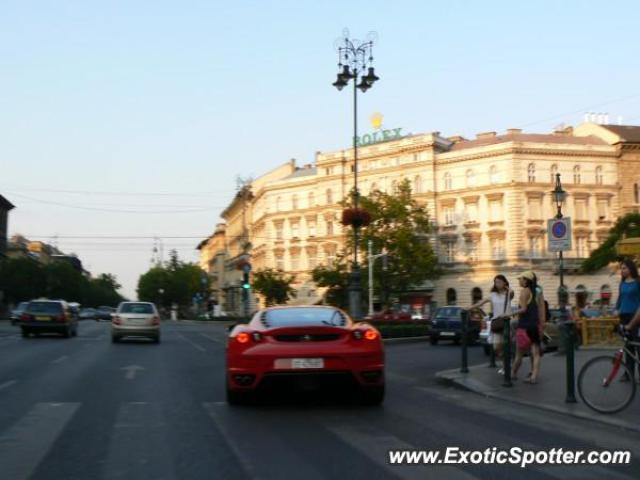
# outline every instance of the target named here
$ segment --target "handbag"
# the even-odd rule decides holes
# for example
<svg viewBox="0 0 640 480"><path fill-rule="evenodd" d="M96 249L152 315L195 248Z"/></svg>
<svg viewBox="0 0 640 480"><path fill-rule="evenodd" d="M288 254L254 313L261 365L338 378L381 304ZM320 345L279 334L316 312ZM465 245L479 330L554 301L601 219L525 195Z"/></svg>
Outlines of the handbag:
<svg viewBox="0 0 640 480"><path fill-rule="evenodd" d="M491 322L491 333L501 333L504 331L505 321L505 316L495 317ZM507 303L509 300L509 288L505 293L505 301L504 306L503 315L506 313Z"/></svg>

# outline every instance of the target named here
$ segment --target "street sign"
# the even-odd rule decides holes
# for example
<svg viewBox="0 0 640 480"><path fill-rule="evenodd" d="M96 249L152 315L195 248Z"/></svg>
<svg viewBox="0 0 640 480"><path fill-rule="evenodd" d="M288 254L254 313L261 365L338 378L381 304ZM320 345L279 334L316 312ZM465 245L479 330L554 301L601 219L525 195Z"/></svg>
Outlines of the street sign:
<svg viewBox="0 0 640 480"><path fill-rule="evenodd" d="M548 220L548 229L547 233L548 241L548 251L553 252L558 252L571 250L572 246L571 237L572 237L571 224L571 219L568 217L559 218L561 219L556 218Z"/></svg>

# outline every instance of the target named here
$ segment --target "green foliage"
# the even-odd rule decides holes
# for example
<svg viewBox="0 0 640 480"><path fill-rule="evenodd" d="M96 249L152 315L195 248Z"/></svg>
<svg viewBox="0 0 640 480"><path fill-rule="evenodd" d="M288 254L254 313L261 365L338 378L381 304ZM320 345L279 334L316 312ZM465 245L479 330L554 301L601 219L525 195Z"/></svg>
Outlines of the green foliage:
<svg viewBox="0 0 640 480"><path fill-rule="evenodd" d="M286 304L289 299L295 297L295 289L290 286L295 281L295 277L291 275L286 275L283 271L267 268L254 273L253 282L253 287L256 292L264 296L266 305L269 306L280 304Z"/></svg>
<svg viewBox="0 0 640 480"><path fill-rule="evenodd" d="M391 297L438 275L437 260L427 236L431 229L427 208L419 204L412 196L410 182L406 179L398 185L395 194L389 194L379 191L374 191L367 197L360 197L360 205L370 213L371 221L367 227L362 228L358 247L360 252L366 252L369 240L372 241L373 253L387 252L386 270L382 258L374 262L374 289L383 294L384 303L388 305ZM313 270L313 279L320 286L329 287L327 302L334 305L343 307L347 306L348 260L352 257L353 247L353 237L349 234L346 248L336 265L331 268L320 266ZM361 273L362 283L366 293L368 287L368 263L365 259L362 263Z"/></svg>
<svg viewBox="0 0 640 480"><path fill-rule="evenodd" d="M31 258L11 258L0 261L0 290L4 291L5 301L12 304L41 297L61 299L71 302L77 302L84 306L116 305L124 299L117 291L120 287L114 275L108 274L102 274L94 279L86 277L64 261L54 261L48 264L43 264Z"/></svg>
<svg viewBox="0 0 640 480"><path fill-rule="evenodd" d="M203 291L208 291L208 284L201 284L204 271L196 264L184 262L179 259L176 251L171 251L170 260L162 266L153 267L139 278L137 291L139 300L153 302L160 306L170 307L174 303L184 306L190 305L195 294Z"/></svg>
<svg viewBox="0 0 640 480"><path fill-rule="evenodd" d="M591 252L590 256L582 263L581 268L585 273L593 272L605 267L610 263L619 260L616 250L616 243L625 237L640 237L640 214L636 213L630 213L618 219L616 223L611 229L607 238L598 248Z"/></svg>

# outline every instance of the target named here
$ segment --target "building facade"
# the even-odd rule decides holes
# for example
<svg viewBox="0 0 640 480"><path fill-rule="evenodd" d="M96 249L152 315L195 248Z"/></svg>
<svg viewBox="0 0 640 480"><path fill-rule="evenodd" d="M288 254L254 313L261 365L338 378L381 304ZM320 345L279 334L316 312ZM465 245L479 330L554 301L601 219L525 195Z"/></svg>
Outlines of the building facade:
<svg viewBox="0 0 640 480"><path fill-rule="evenodd" d="M488 293L495 275L501 272L514 283L518 273L532 268L537 274L552 304L558 284L556 253L547 252L547 221L557 213L551 194L558 172L568 196L562 212L573 220L572 250L565 253L566 283L577 302L609 301L619 279L608 270L591 275L577 275L577 267L606 237L618 216L640 209L640 127L586 123L547 134L529 134L513 128L500 135L494 132L480 133L473 139L441 136L438 132L408 136L359 148L359 188L363 195L379 190L391 193L402 180L409 180L416 199L427 207L434 224L432 241L444 274L423 288L418 300L405 300L422 304L454 304L467 305ZM254 270L268 267L280 269L296 275L300 302L316 302L319 296L309 273L318 264L330 265L343 247L348 230L340 224L340 203L353 187L353 150L346 149L337 152L317 153L314 165L296 166L294 161L288 162L245 186L246 192L238 195L223 214L226 224L230 263L240 254L250 258ZM246 249L238 248L240 237Z"/></svg>

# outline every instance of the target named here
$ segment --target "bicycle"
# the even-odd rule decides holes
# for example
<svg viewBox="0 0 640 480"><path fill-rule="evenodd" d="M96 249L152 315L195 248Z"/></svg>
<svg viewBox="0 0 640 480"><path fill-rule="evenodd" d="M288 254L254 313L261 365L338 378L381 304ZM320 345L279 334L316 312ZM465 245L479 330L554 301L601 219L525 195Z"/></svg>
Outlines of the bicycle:
<svg viewBox="0 0 640 480"><path fill-rule="evenodd" d="M591 359L581 368L578 378L578 392L583 402L596 412L607 414L615 413L624 409L633 401L636 391L636 382L628 366L624 363L625 353L640 367L640 356L633 347L640 347L640 342L632 340L623 330L619 329L618 333L623 337L624 343L621 349L612 356L606 355L596 357Z"/></svg>

